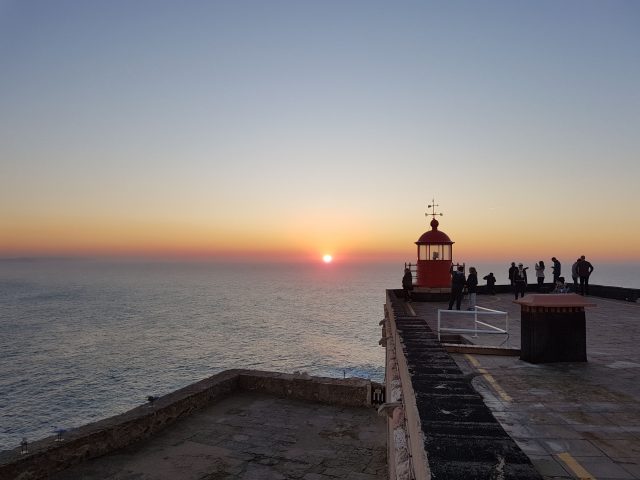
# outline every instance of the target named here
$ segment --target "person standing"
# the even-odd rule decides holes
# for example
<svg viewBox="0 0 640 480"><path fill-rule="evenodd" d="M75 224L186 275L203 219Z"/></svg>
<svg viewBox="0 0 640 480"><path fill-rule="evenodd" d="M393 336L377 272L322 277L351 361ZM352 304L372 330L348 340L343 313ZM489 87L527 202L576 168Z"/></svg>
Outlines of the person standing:
<svg viewBox="0 0 640 480"><path fill-rule="evenodd" d="M545 272L545 267L544 263L541 259L539 262L535 264L535 268L537 280L537 289L539 292L542 291L544 283L545 275L544 270Z"/></svg>
<svg viewBox="0 0 640 480"><path fill-rule="evenodd" d="M458 266L456 271L453 271L453 265L451 268L452 279L451 282L451 293L450 298L449 305L448 309L451 310L455 302L456 305L456 309L460 310L461 303L465 284L464 267L462 266Z"/></svg>
<svg viewBox="0 0 640 480"><path fill-rule="evenodd" d="M556 257L552 257L553 267L552 265L553 278L553 282L555 285L561 275L561 264L557 259Z"/></svg>
<svg viewBox="0 0 640 480"><path fill-rule="evenodd" d="M402 280L402 285L404 293L405 298L407 301L411 301L411 292L413 289L413 277L411 272L409 268L405 268L404 273Z"/></svg>
<svg viewBox="0 0 640 480"><path fill-rule="evenodd" d="M526 271L528 267L523 267L523 263L519 263L516 271L514 275L515 294L515 298L517 301L519 294L524 298L527 285L527 276Z"/></svg>
<svg viewBox="0 0 640 480"><path fill-rule="evenodd" d="M469 274L466 281L466 285L469 296L469 305L468 310L475 310L476 304L476 298L478 281L476 267L469 267Z"/></svg>
<svg viewBox="0 0 640 480"><path fill-rule="evenodd" d="M495 287L496 279L493 273L491 271L489 274L483 277L483 278L487 283L486 287L487 291L487 293L491 295L495 295Z"/></svg>
<svg viewBox="0 0 640 480"><path fill-rule="evenodd" d="M589 279L590 275L594 269L591 263L587 261L583 254L578 262L578 266L577 266L580 283L580 294L584 296L589 294L589 287L588 289Z"/></svg>
<svg viewBox="0 0 640 480"><path fill-rule="evenodd" d="M572 277L575 291L577 291L578 283L578 276L579 278L578 271L578 262L581 261L579 257L573 264L571 269L572 273Z"/></svg>
<svg viewBox="0 0 640 480"><path fill-rule="evenodd" d="M512 262L510 267L508 271L510 284L513 292L514 291L515 293L515 274L518 269L516 266L515 262Z"/></svg>

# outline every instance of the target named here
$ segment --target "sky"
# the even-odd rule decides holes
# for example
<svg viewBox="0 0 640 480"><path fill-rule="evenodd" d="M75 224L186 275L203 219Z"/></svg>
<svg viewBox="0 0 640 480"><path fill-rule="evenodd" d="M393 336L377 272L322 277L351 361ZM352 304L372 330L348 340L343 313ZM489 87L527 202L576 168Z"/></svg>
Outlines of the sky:
<svg viewBox="0 0 640 480"><path fill-rule="evenodd" d="M336 261L416 260L416 240L429 228L428 207L435 198L441 227L454 241L454 259L468 261L585 256L596 261L640 261L640 2L634 1L326 1L0 0L0 257L39 256L122 256L282 260L317 259L331 253Z"/></svg>

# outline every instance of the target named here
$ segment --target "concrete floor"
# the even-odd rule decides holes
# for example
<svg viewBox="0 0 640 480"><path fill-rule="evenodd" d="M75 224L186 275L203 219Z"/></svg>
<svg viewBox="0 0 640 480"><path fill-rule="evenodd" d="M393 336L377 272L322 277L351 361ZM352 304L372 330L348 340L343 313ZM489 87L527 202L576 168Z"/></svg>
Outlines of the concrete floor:
<svg viewBox="0 0 640 480"><path fill-rule="evenodd" d="M498 421L529 457L538 471L547 479L640 479L640 304L589 297L598 307L586 309L588 362L532 364L520 360L518 356L503 356L468 354L453 354L454 358L463 371L475 375L473 382ZM477 344L496 345L519 348L520 334L519 305L513 304L513 296L505 294L496 296L478 296L477 305L509 312L509 335L482 335L468 338ZM426 319L435 331L437 327L437 309L447 308L447 304L414 302L411 306L417 315Z"/></svg>
<svg viewBox="0 0 640 480"><path fill-rule="evenodd" d="M378 417L374 408L364 409L308 403L245 392L234 395L173 425L154 437L137 445L85 463L51 476L51 480L152 480L274 479L328 480L337 478L360 480L381 480L386 478L386 418Z"/></svg>

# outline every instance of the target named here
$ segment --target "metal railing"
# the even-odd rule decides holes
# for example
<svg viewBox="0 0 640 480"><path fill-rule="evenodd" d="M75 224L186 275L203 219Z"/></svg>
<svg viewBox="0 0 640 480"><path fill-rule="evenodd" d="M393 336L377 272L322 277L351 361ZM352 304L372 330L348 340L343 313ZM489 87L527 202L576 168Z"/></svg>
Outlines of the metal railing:
<svg viewBox="0 0 640 480"><path fill-rule="evenodd" d="M477 306L472 310L447 310L439 309L437 319L438 339L440 342L441 336L441 332L464 333L472 333L475 339L479 334L508 334L508 312L500 311ZM442 327L442 315L445 312L447 316L452 315L465 317L473 320L473 328L464 328ZM504 329L488 323L479 319L478 317L484 318L499 317L504 317L505 324Z"/></svg>

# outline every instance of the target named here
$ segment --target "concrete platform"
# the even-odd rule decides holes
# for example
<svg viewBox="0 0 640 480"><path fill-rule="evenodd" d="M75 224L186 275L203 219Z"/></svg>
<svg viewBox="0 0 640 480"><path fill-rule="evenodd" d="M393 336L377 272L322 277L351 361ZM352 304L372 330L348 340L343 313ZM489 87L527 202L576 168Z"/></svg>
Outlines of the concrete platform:
<svg viewBox="0 0 640 480"><path fill-rule="evenodd" d="M150 439L97 459L91 460L51 476L51 480L96 480L119 479L153 480L280 479L328 480L332 479L381 480L386 478L386 423L373 408L344 407L286 399L258 393L238 392L172 425Z"/></svg>
<svg viewBox="0 0 640 480"><path fill-rule="evenodd" d="M534 365L520 360L518 356L503 356L456 353L451 355L462 371L474 376L472 383L503 428L513 438L545 479L640 479L640 304L592 297L587 298L598 306L586 309L587 347L587 362L539 364ZM465 335L466 339L478 344L516 349L520 347L520 306L513 303L514 297L508 293L495 296L478 295L477 305L509 312L509 335ZM437 328L437 309L447 309L447 303L412 302L405 308L426 321L435 332Z"/></svg>

